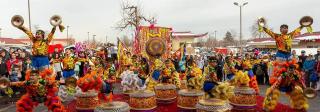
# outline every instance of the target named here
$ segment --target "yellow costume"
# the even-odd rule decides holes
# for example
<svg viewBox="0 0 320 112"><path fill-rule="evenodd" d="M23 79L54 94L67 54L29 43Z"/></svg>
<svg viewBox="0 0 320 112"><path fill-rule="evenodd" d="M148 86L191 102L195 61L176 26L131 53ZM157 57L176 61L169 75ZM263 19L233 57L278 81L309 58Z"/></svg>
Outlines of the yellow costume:
<svg viewBox="0 0 320 112"><path fill-rule="evenodd" d="M163 69L162 74L161 72L161 77L164 78L164 77L168 77L170 78L168 82L169 83L175 84L178 88L180 88L180 84L181 85L178 72L177 72L171 62L170 65L170 66ZM166 79L162 79L162 83L163 81L164 80Z"/></svg>
<svg viewBox="0 0 320 112"><path fill-rule="evenodd" d="M264 27L263 26L263 30L268 34L274 39L275 39L277 47L279 51L286 52L290 53L291 51L292 44L292 40L293 40L295 36L299 34L302 28L303 27L299 27L293 31L288 34L279 34L275 33L268 29Z"/></svg>
<svg viewBox="0 0 320 112"><path fill-rule="evenodd" d="M154 62L154 63L152 67L152 71L153 71L151 75L151 76L146 79L147 86L147 90L155 91L154 90L154 86L158 84L160 82L158 82L160 78L161 72L163 70L164 66L163 62L159 59L156 59Z"/></svg>
<svg viewBox="0 0 320 112"><path fill-rule="evenodd" d="M198 90L202 89L202 88L205 78L202 73L202 70L201 69L197 67L193 67L190 71L190 79L189 77L187 81L188 89L198 89Z"/></svg>
<svg viewBox="0 0 320 112"><path fill-rule="evenodd" d="M70 57L67 57L63 58L62 62L63 66L63 69L66 70L70 70L75 68L75 63L76 61L74 57L68 56Z"/></svg>
<svg viewBox="0 0 320 112"><path fill-rule="evenodd" d="M31 31L26 30L22 28L18 28L24 31L28 36L31 41L33 42L32 49L32 55L35 56L46 56L48 55L48 51L49 43L52 41L54 33L56 29L55 27L54 27L48 36L47 39L39 39L35 38Z"/></svg>

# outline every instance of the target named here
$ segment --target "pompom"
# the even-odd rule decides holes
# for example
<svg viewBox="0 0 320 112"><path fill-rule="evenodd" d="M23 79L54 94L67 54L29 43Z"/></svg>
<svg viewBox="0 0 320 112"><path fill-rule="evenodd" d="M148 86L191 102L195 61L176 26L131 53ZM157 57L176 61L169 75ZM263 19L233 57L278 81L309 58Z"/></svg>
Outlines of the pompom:
<svg viewBox="0 0 320 112"><path fill-rule="evenodd" d="M92 71L90 74L86 74L84 77L80 78L77 82L78 86L80 87L83 92L85 92L89 90L95 89L96 90L100 90L102 86L102 82L103 82L102 78L98 76L96 71Z"/></svg>

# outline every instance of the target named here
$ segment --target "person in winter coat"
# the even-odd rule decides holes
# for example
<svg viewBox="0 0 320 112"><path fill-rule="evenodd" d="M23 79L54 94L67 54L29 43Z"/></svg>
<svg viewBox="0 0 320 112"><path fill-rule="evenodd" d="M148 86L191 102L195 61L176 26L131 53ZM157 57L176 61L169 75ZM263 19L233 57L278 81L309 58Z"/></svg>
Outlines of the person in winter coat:
<svg viewBox="0 0 320 112"><path fill-rule="evenodd" d="M314 68L315 60L314 60L312 55L309 55L303 64L303 70L305 73L305 85L308 87L310 87L311 75L313 74L314 70Z"/></svg>
<svg viewBox="0 0 320 112"><path fill-rule="evenodd" d="M316 72L318 76L318 82L317 80L315 90L318 90L319 92L320 88L320 79L319 81L320 73L320 58L319 56L316 60L315 67Z"/></svg>

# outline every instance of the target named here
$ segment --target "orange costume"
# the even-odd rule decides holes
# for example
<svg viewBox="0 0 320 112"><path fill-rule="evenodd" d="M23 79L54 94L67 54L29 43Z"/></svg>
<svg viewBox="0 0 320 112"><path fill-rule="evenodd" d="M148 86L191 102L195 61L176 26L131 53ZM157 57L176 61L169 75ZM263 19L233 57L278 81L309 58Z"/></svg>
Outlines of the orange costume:
<svg viewBox="0 0 320 112"><path fill-rule="evenodd" d="M40 73L41 79L40 76L39 78L37 73L35 73L27 72L26 77L26 81L20 82L15 82L10 85L15 86L24 86L27 91L27 93L20 98L16 104L17 108L17 112L33 112L33 108L39 104L40 103L45 103L43 104L49 108L47 109L53 112L66 112L63 105L62 104L60 98L55 94L58 90L57 86L57 82L54 80L54 76L48 76L52 74L52 71L48 70L44 70L44 71ZM35 80L30 78L30 75L36 76L38 80L39 81L32 81Z"/></svg>

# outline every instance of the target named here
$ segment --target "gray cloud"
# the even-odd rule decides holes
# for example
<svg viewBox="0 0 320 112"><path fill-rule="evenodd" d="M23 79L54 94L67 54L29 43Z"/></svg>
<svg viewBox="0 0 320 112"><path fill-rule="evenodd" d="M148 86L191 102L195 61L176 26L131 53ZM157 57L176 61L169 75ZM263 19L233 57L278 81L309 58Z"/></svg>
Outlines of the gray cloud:
<svg viewBox="0 0 320 112"><path fill-rule="evenodd" d="M87 32L91 32L91 34L96 34L99 40L104 41L107 34L110 41L115 41L117 37L126 34L130 36L133 34L127 31L121 33L113 29L113 28L120 19L120 0L31 0L31 5L32 25L38 25L45 30L49 30L51 27L48 20L53 14L60 14L63 18L63 23L70 26L69 32L78 40L87 40ZM234 0L130 0L133 2L138 2L143 8L143 13L150 16L156 16L158 19L158 25L171 27L177 31L192 31L196 33L212 32L217 29L218 33L218 37L222 38L227 30L235 30L239 34L239 8L233 5ZM303 16L308 15L312 16L314 19L314 30L319 32L320 26L320 18L318 5L320 4L320 0L246 0L250 3L243 8L243 32L245 38L250 38L250 27L258 17L262 16L267 18L269 26L278 32L280 24L288 24L291 29L297 27L299 19ZM2 28L2 35L8 37L20 37L24 34L12 26L10 22L11 17L16 14L22 15L26 20L26 26L28 25L27 18L27 0L1 0L0 15L0 28ZM66 36L66 32L62 33L56 33L56 37L62 37Z"/></svg>

